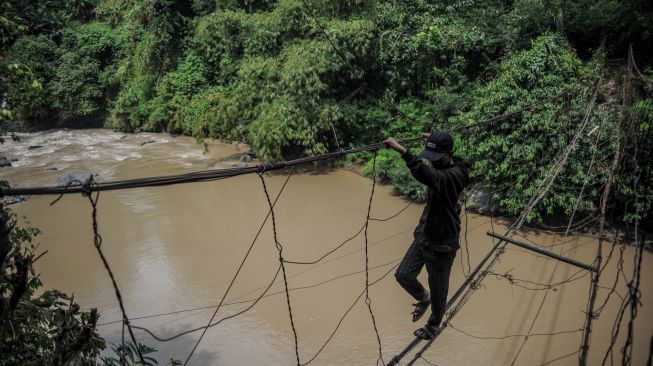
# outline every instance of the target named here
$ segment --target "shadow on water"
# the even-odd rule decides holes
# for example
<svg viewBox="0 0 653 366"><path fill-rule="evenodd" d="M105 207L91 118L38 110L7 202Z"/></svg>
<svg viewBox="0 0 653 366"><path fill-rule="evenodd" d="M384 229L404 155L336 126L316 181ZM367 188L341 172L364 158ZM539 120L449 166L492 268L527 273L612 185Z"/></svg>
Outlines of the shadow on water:
<svg viewBox="0 0 653 366"><path fill-rule="evenodd" d="M145 331L138 329L134 329L134 334L138 342L149 347L158 350L145 356L151 357L157 360L158 365L168 365L170 360L178 360L184 362L195 345L198 339L201 334L201 330L193 333L184 335L168 342L161 342L154 339ZM211 330L210 328L207 333L189 361L189 365L210 365L219 363L219 356L217 351L207 350L207 344L203 344L209 339L208 334ZM147 328L159 337L168 337L197 327L197 324L187 322L173 325L165 324ZM111 332L104 334L107 341L107 347L103 353L103 357L119 358L110 349L120 343L122 338L122 333L121 324L116 324ZM125 328L125 341L129 341L129 333Z"/></svg>

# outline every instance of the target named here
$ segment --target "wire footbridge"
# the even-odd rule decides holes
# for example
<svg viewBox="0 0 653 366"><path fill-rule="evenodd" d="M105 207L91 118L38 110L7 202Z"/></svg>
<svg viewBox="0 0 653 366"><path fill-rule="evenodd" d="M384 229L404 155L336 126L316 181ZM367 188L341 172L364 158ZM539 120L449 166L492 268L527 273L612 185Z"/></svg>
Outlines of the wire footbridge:
<svg viewBox="0 0 653 366"><path fill-rule="evenodd" d="M585 116L576 126L572 137L562 151L555 151L541 162L550 166L526 205L505 233L487 232L490 238L499 239L472 270L468 260L466 278L449 299L444 321L433 338L425 341L417 337L386 363L379 327L382 322L374 314L370 288L388 276L396 268L399 258L377 266L369 266L369 249L374 243L369 243L369 224L373 221L386 222L404 213L411 203L387 218L374 218L371 214L377 179L377 152L385 146L378 143L343 149L337 139L337 135L333 129L338 150L330 153L280 162L265 163L249 167L212 170L184 174L105 182L91 181L76 185L60 187L30 187L0 188L0 196L21 195L56 195L81 194L87 197L92 208L93 243L112 282L122 315L121 323L134 344L138 344L136 330L161 342L167 342L191 333L202 332L183 364L188 364L208 330L232 318L242 315L257 305L261 299L278 294L285 295L289 325L292 330L296 365L308 365L317 359L334 337L349 313L362 299L368 311L378 347L377 364L397 365L405 359L423 342L406 364L411 366L420 360L430 363L424 355L448 327L454 328L453 321L488 275L507 280L519 287L546 291L527 334L509 335L504 337L522 337L523 341L515 355L512 364L516 362L529 337L542 334L531 333L549 292L554 287L591 275L591 283L585 319L581 329L545 334L551 336L573 332L582 332L582 341L577 352L559 357L579 356L579 364L586 365L593 319L597 319L614 290L616 282L601 306L595 306L601 273L611 258L617 242L617 234L605 263L602 254L603 242L606 238L606 216L613 178L619 163L623 146L618 145L617 150L609 155L612 159L611 170L607 172L602 199L598 216L574 222L573 214L566 228L565 234L589 223L599 222L598 253L593 263L587 264L540 246L517 239L524 224L529 221L536 206L545 199L569 160L574 159L574 151L579 149L578 142L596 135L595 147L601 143L600 130L589 125L595 108L601 79L590 90ZM224 292L217 304L152 315L128 317L120 289L110 265L103 252L104 248L97 217L100 192L115 190L206 182L230 178L248 174L257 174L269 209ZM354 153L373 152L369 202L362 226L355 234L315 259L290 260L284 257L284 247L278 237L275 207L297 166L335 159ZM302 357L291 298L291 294L303 288L319 286L336 279L364 273L365 277L361 290L322 345L309 356ZM552 260L581 268L583 275L574 275L565 281L554 283L552 273L548 283L537 284L515 278L510 275L492 272L509 243ZM278 268L267 286L250 292L253 298L245 300L227 301L227 297L251 254L264 226L271 221L274 243L277 250ZM316 264L331 256L361 234L364 238L364 269L304 287L293 287L288 283L291 279L287 272L287 266ZM204 326L189 329L171 336L162 336L147 328L131 324L135 320L192 311L213 308L213 314ZM631 312L627 341L622 352L622 364L628 364L632 358L632 324L637 312L643 242L637 235L637 220L635 226L635 240L638 262L632 277L628 284L629 294L623 297L618 323L630 305ZM557 95L491 119L449 129L462 134L508 120L543 103L557 99L573 90L569 87ZM267 186L266 173L278 170L285 170L288 175L276 197L271 196ZM217 318L220 309L236 304L248 304L245 308L228 316ZM618 325L613 330L613 341L603 361L612 356L612 349L619 331ZM389 268L377 279L370 278L370 269ZM284 286L282 291L269 292L280 277ZM401 144L411 144L421 141L421 136L400 140ZM630 75L636 70L631 52L629 61ZM497 194L497 191L488 193L488 199ZM582 189L577 195L582 200ZM464 238L469 228L465 225ZM635 185L643 183L636 179ZM524 284L538 286L530 288Z"/></svg>

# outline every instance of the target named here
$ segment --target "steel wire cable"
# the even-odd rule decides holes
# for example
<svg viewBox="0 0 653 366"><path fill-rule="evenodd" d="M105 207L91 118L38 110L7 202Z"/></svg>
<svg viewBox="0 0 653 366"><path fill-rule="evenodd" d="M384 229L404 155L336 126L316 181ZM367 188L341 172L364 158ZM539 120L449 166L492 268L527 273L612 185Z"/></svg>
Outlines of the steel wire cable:
<svg viewBox="0 0 653 366"><path fill-rule="evenodd" d="M196 307L154 314L135 317L130 317L131 321L153 318L179 314L184 313L210 309L214 309L217 305L210 305L206 306ZM364 270L360 270L343 274L309 285L295 287L289 288L289 292L307 289L315 288L340 279L364 273ZM250 303L256 301L258 297L245 300L237 300L225 302L222 306L223 307ZM393 260L379 265L370 267L369 270L381 268L399 262L402 258L397 258ZM285 289L284 290L268 293L261 297L261 299L285 293ZM122 322L122 320L115 320L98 324L97 326L105 326Z"/></svg>
<svg viewBox="0 0 653 366"><path fill-rule="evenodd" d="M629 103L630 81L632 73L632 65L629 60L626 78L623 89L623 94L622 107L620 117L616 127L617 144L611 165L609 170L606 184L600 202L601 217L599 225L599 235L596 258L595 261L596 267L601 268L602 257L603 235L606 218L606 209L608 199L611 192L613 179L622 153L623 146L621 140L621 125L623 122L623 113L625 106ZM589 350L592 327L592 323L596 315L594 309L601 272L597 271L596 273L592 273L592 277L586 309L586 316L584 322L582 341L579 348L578 357L579 366L586 366Z"/></svg>
<svg viewBox="0 0 653 366"><path fill-rule="evenodd" d="M287 303L289 317L294 339L295 352L297 364L297 366L301 366L299 355L298 336L294 321L288 285L288 281L283 256L283 246L278 239L278 234L277 229L276 218L273 205L269 195L265 179L261 173L259 175L270 210L272 221L273 237L275 245L278 251L278 258L282 272L282 276L284 283L284 287ZM366 272L367 274L367 267Z"/></svg>
<svg viewBox="0 0 653 366"><path fill-rule="evenodd" d="M309 364L316 359L319 355L326 347L331 341L344 320L365 293L367 288L364 288L351 305L347 310L341 317L336 326L326 340L322 345L316 352L314 356L301 366L305 366ZM388 276L399 264L398 263L389 269L386 273L376 280L370 283L369 282L369 286L373 286Z"/></svg>
<svg viewBox="0 0 653 366"><path fill-rule="evenodd" d="M454 295L447 305L448 315L443 322L439 332L436 333L415 355L408 365L414 364L438 337L441 333L441 331L447 324L458 312L470 298L472 293L482 281L489 271L498 261L505 247L505 243L499 241L486 256L486 257L475 269L473 273L463 284ZM507 235L520 229L527 216L544 195L550 188L551 184L564 165L571 151L571 147L576 143L580 132L584 129L590 114L598 92L598 86L601 84L597 81L595 90L584 119L585 123L582 123L578 128L574 138L563 150L558 158L540 184L519 216L508 229ZM487 258L494 253L494 257L485 268L472 283L471 279L475 276ZM454 302L462 292L462 296L455 305L450 309ZM408 347L400 354L401 358L408 351Z"/></svg>
<svg viewBox="0 0 653 366"><path fill-rule="evenodd" d="M639 166L638 155L640 152L639 135L634 134L633 141L634 149L632 159L634 166L633 172L635 176L633 183L633 191L635 195L634 202L635 213L634 222L634 239L636 248L633 262L633 273L631 279L628 283L630 312L630 319L627 326L627 337L622 350L622 365L630 365L632 361L632 356L634 337L634 322L638 314L638 307L641 303L641 293L640 286L641 270L645 237L639 238L639 221L640 217L638 212L639 204L640 179L644 176L643 186L648 188L650 181L650 163L643 169ZM629 63L635 68L635 63L631 44L629 48ZM650 137L652 128L648 126L646 137ZM649 150L647 156L651 155L652 149L649 144ZM636 126L636 121L630 120L632 125Z"/></svg>
<svg viewBox="0 0 653 366"><path fill-rule="evenodd" d="M147 333L153 338L161 342L166 342L171 341L180 337L184 335L207 329L218 325L224 321L241 315L252 309L267 293L274 283L281 269L280 265L276 271L274 276L272 280L261 294L260 296L247 307L240 311L230 315L222 318L217 321L211 323L206 326L199 327L188 330L182 332L169 337L162 337L157 335L149 329L145 327L135 326L131 327L135 329L141 330Z"/></svg>
<svg viewBox="0 0 653 366"><path fill-rule="evenodd" d="M267 163L245 168L230 168L195 172L176 175L162 176L113 181L94 184L90 186L86 185L46 187L22 187L12 188L0 187L0 197L12 195L45 195L54 194L59 195L66 194L83 193L89 190L93 191L99 191L125 189L172 185L185 183L202 182L228 178L248 174L260 173L294 167L299 165L317 162L342 157L353 153L377 150L384 147L384 143L375 143L319 155L279 162ZM398 141L403 144L411 144L422 140L421 136Z"/></svg>
<svg viewBox="0 0 653 366"><path fill-rule="evenodd" d="M215 310L206 326L199 329L203 330L201 335L191 351L184 364L185 366L189 361L197 348L203 337L214 319L232 287L241 271L253 248L264 226L271 214L273 214L273 208L276 203L283 192L295 169L291 169L285 181L275 199L274 204L270 203L270 208L258 231L247 250L232 279ZM178 335L187 334L187 332L183 332ZM177 336L170 338L173 339L179 337ZM252 304L252 306L257 303L256 302ZM278 274L278 269L275 278ZM158 340L162 340L160 339L154 337Z"/></svg>
<svg viewBox="0 0 653 366"><path fill-rule="evenodd" d="M338 152L326 154L320 156L297 159L293 161L260 165L255 167L234 169L227 169L220 171L210 171L190 173L180 175L164 177L157 177L115 182L110 182L101 188L98 183L90 186L72 187L45 187L42 192L32 193L30 194L57 194L98 191L112 189L117 189L165 185L191 182L196 181L207 181L227 178L244 174L259 173L259 175L267 170L283 169L289 166L333 158L359 151L374 151L375 155L374 166L376 158L376 150L380 147L380 143L351 149L346 151L342 150ZM374 193L375 179L373 182L372 189L366 222L364 226L365 230L366 244L365 248L366 252L366 285L364 293L366 296L366 302L372 318L379 346L379 358L383 363L380 338L376 326L373 313L371 309L368 290L370 285L368 276L367 235L367 229L370 221L387 221L382 219L375 219L370 217L371 206ZM260 297L249 307L245 311L251 309L268 291L276 279L280 270L283 270L286 287L285 292L287 296L288 304L292 324L292 312L290 308L290 300L288 294L289 290L285 276L285 270L283 266L283 261L280 248L280 265L271 283L262 296ZM273 207L262 176L261 177L269 205L273 220L273 226L275 228ZM222 319L216 323L212 323L214 317L209 321L209 325L197 329L204 329L204 333L208 327L213 326L233 316ZM8 189L3 189L0 193L5 194L10 194L16 192L16 190ZM299 365L299 359L297 343L297 337L295 331L295 341L297 360ZM186 361L187 363L202 338L201 336L198 342ZM280 244L276 238L276 228L274 231L276 244L279 250ZM394 216L387 219L391 219L405 210L411 204L408 204L405 208ZM420 138L408 139L416 142ZM217 305L215 314L219 309L221 305ZM47 192L48 188L53 189ZM128 330L130 328L127 321ZM150 332L143 328L138 328L144 330ZM462 300L466 301L465 296ZM524 215L521 216L523 221Z"/></svg>
<svg viewBox="0 0 653 366"><path fill-rule="evenodd" d="M202 327L197 328L187 331L181 333L171 337L165 338L155 336L150 330L142 327L137 327L137 328L145 331L154 337L158 340L163 341L168 341L176 338L182 335L190 333L201 329L205 331L210 327L216 325L221 322L231 317L236 316L242 313L241 312L228 317L224 318L219 321L215 323L209 322L209 325ZM273 282L267 287L265 292L249 307L243 311L243 312L249 310L254 305L262 298L267 294L267 292L278 275L278 270L277 274L273 280ZM366 289L369 289L369 281L367 275L369 268L366 268ZM395 214L388 218L389 219L396 217L399 214L404 211L408 207L404 207L399 213ZM192 354L201 340L201 336L195 347L189 356L187 360L188 361L192 355ZM369 222L371 205L370 207L369 205L368 210L368 222ZM374 190L372 190L370 201L370 206L374 194ZM374 317L373 322L375 326L375 331L378 335L378 331L376 328ZM272 215L274 214L273 210L267 215ZM380 348L380 339L377 335L377 339L379 343ZM219 305L214 313L214 317L219 307ZM373 189L375 184L375 179L373 182ZM278 241L275 237L275 242L279 243ZM283 260L281 257L280 259L283 264ZM371 316L373 317L373 313L371 311ZM279 268L283 269L283 265ZM286 295L288 291L286 287ZM298 357L298 352L296 352L296 353ZM273 228L275 225L273 223ZM382 357L381 360L383 362Z"/></svg>
<svg viewBox="0 0 653 366"><path fill-rule="evenodd" d="M518 358L525 346L530 337L532 331L540 315L548 295L551 288L551 284L556 273L557 268L561 261L556 261L553 269L550 275L548 283L546 287L545 292L539 305L536 313L530 325L529 329L511 363L510 366L514 366Z"/></svg>
<svg viewBox="0 0 653 366"><path fill-rule="evenodd" d="M572 352L555 358L545 362L541 363L540 366L543 366L548 365L561 360L575 355L579 353L581 351L577 350Z"/></svg>
<svg viewBox="0 0 653 366"><path fill-rule="evenodd" d="M571 334L581 332L582 330L581 328L570 330L561 331L546 333L533 333L529 335L527 334L511 334L503 336L480 336L472 334L466 331L460 329L455 326L450 322L448 326L460 333L469 337L472 338L484 340L502 340L510 338L532 336L530 337L539 336L553 336L563 334Z"/></svg>
<svg viewBox="0 0 653 366"><path fill-rule="evenodd" d="M320 262L324 259L331 254L335 252L354 239L363 232L367 225L365 222L358 231L353 235L335 247L319 257L317 259L310 261L288 260L284 259L285 263L293 264L306 265L310 265L315 264ZM388 217L383 219L379 219L370 217L368 221L374 221L385 222L393 219L397 217L405 211L409 207L413 204L411 203L413 202L409 203L403 208L396 213Z"/></svg>
<svg viewBox="0 0 653 366"><path fill-rule="evenodd" d="M368 267L369 269L368 237L368 233L371 209L375 191L376 183L376 168L377 150L374 151L372 170L372 185L366 218L364 237L365 241L365 302L369 311L378 344L379 355L377 361L377 365L379 360L385 366L385 361L383 360L382 347L380 337L372 307L372 301L369 295L369 274Z"/></svg>
<svg viewBox="0 0 653 366"><path fill-rule="evenodd" d="M546 102L555 100L573 91L574 84L580 84L580 82L572 83L557 94L542 99L526 105L513 112L505 112L500 115L468 125L456 127L459 130L464 130L486 126L505 120L520 114ZM345 56L341 49L338 48L333 40L327 33L325 28L317 17L314 10L306 0L302 0L306 14L312 19L318 28L319 32L323 35L337 56L349 69L353 76L363 71L357 70L351 62ZM375 89L367 86L368 90L375 94L382 103L395 110L403 117L417 124L423 124L418 121L402 111L400 107L394 103L385 99L382 93ZM443 127L444 129L451 128L451 126L447 127Z"/></svg>
<svg viewBox="0 0 653 366"><path fill-rule="evenodd" d="M123 298L112 270L107 259L102 250L102 238L99 232L97 216L97 207L100 195L100 191L97 191L94 199L91 191L86 191L84 194L88 199L91 205L92 211L91 215L92 219L92 228L94 236L94 246L110 278L115 294L118 303L122 314L123 329L122 340L122 346L120 359L123 360L125 351L124 328L126 326L140 362L145 366L144 358L140 348L140 345L137 341L124 305ZM90 184L94 184L92 178Z"/></svg>

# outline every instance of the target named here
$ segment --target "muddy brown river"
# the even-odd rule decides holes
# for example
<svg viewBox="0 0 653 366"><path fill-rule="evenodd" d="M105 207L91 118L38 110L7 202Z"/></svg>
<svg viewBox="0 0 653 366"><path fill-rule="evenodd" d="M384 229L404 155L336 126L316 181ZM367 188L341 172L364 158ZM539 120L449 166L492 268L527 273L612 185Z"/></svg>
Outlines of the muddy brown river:
<svg viewBox="0 0 653 366"><path fill-rule="evenodd" d="M101 192L98 207L99 231L103 238L102 248L115 274L132 324L146 327L161 338L207 324L269 210L258 175L246 175L230 179L164 187ZM509 245L493 272L512 276L513 283L501 276L489 275L418 364L457 365L576 365L590 282L588 272ZM0 156L18 160L10 167L0 169L0 177L15 186L56 185L60 176L72 172L98 172L100 181L181 173L233 166L248 149L245 145L210 143L208 153L191 138L146 133L131 135L99 130L49 131L21 136L21 142L9 141L0 147ZM365 245L363 232L316 264L287 264L287 275L301 361L317 365L373 365L377 362L378 346L370 315L362 297L353 307L323 350L314 358L365 286ZM39 196L10 207L42 231L40 250L49 252L35 265L46 287L73 293L83 308L97 307L101 314L99 333L112 343L121 342L120 312L109 278L93 246L90 202L80 195L67 195L51 207L54 196ZM294 172L275 207L278 238L286 260L312 262L358 232L365 222L372 181L348 170L307 168ZM247 312L209 328L189 363L193 365L295 365L294 343L281 276L277 278L266 295ZM369 226L369 282L383 278L368 289L386 363L407 345L416 326L410 319L413 300L396 283L392 270L407 249L422 206L413 205L389 221L372 221ZM215 320L243 311L266 290L279 265L271 224L268 220ZM611 332L623 296L627 295L625 277L632 277L634 249L628 245L623 252L623 275L616 272L620 250L617 246L602 276L597 305L603 304L616 277L619 284L594 324L588 365L600 365L611 339ZM463 227L467 221L467 246L463 240L452 272L450 295L463 282L468 271L466 245L472 269L494 245L486 230L504 231L509 222L470 213L463 216ZM634 328L633 365L646 365L653 328L653 256L645 251L642 265L641 306ZM583 262L591 263L596 253L597 240L593 235L564 237L524 229L515 238L534 243ZM172 357L184 361L202 332L195 332L165 343L157 341L143 331L135 330L138 341L158 349L154 356L163 365ZM391 194L390 187L377 185L372 205L372 217L385 219L403 209L408 202ZM619 365L630 313L627 309L614 349L613 360ZM288 172L265 175L271 196L278 194ZM548 290L537 284L557 283L572 279ZM29 150L30 144L44 147Z"/></svg>

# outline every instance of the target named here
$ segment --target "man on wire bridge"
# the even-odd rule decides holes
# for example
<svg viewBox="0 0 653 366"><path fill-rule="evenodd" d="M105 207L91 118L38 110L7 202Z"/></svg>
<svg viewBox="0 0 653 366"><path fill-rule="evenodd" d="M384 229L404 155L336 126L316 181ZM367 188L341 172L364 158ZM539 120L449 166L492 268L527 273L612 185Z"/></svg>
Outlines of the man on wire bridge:
<svg viewBox="0 0 653 366"><path fill-rule="evenodd" d="M427 187L426 204L418 224L414 231L414 239L398 267L395 276L400 285L417 300L412 316L412 321L417 322L431 304L431 314L426 324L414 332L415 336L424 339L431 339L437 332L445 311L451 269L456 253L459 248L460 218L460 196L469 183L470 163L453 155L453 138L449 133L441 131L421 134L426 141L426 147L416 156L412 154L392 137L387 138L384 142L388 147L400 153L411 173L418 181ZM425 265L428 275L429 292L416 278ZM422 159L428 160L430 164L426 163Z"/></svg>

